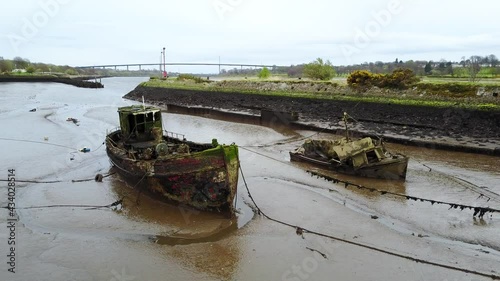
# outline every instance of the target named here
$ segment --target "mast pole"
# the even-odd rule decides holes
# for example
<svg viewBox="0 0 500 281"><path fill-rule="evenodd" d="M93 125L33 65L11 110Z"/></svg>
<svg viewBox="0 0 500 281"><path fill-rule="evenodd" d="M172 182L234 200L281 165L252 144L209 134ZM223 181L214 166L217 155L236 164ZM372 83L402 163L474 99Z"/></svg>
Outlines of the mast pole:
<svg viewBox="0 0 500 281"><path fill-rule="evenodd" d="M349 134L347 122L348 115L347 112L344 112L344 116L343 117L345 125L346 135L346 140L349 142L350 141L349 136Z"/></svg>

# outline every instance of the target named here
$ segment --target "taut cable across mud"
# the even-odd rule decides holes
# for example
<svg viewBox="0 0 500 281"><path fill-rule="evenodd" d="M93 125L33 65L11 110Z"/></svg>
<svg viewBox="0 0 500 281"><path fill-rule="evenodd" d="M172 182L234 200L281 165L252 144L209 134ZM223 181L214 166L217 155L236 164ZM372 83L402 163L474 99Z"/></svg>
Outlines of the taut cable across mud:
<svg viewBox="0 0 500 281"><path fill-rule="evenodd" d="M429 199L397 193L375 189L375 188L368 187L345 181L329 176L323 174L315 171L308 170L307 172L313 176L317 176L318 178L322 178L330 182L337 183L344 183L345 188L352 187L368 190L371 192L377 192L383 195L390 195L405 198L408 200L432 203L432 205L436 204L440 205L449 205L451 209L458 209L462 210L467 209L474 210L474 216L478 215L479 218L483 218L484 215L488 213L500 213L500 210L487 207L480 207L460 204L441 201ZM480 197L486 197L481 194Z"/></svg>
<svg viewBox="0 0 500 281"><path fill-rule="evenodd" d="M245 178L245 177L242 169L240 165L240 172L246 188L248 195L252 202L258 214L263 216L268 219L279 224L290 227L294 229L298 235L302 235L308 233L322 237L328 238L345 243L353 245L378 252L397 257L413 261L419 263L430 265L471 274L490 278L494 280L500 280L500 275L490 274L464 268L443 264L406 255L383 249L373 246L350 240L319 232L311 230L289 223L283 221L272 217L263 212L259 205L255 201L251 193Z"/></svg>
<svg viewBox="0 0 500 281"><path fill-rule="evenodd" d="M438 204L450 205L450 209L458 209L462 210L467 209L474 210L474 216L479 215L479 218L481 218L487 213L500 213L500 210L492 208L486 207L480 207L449 202L446 202L423 198L415 196L412 196L380 190L370 187L368 187L345 181L322 174L318 172L308 170L307 172L313 176L317 176L334 183L342 183L346 188L350 186L371 191L380 193L382 195L391 195L405 198L408 200L413 200L419 202L427 202L433 204L431 205ZM283 164L295 167L291 164L280 160L249 149L245 147L240 146L240 148L247 151ZM491 198L484 194L480 194L479 198L487 198L489 202ZM330 188L329 191L333 191Z"/></svg>
<svg viewBox="0 0 500 281"><path fill-rule="evenodd" d="M98 181L98 178L106 178L110 176L115 174L114 172L112 173L106 174L104 175L98 174L93 178L83 179L71 180L70 182L76 183L77 182L83 182L94 181ZM69 182L70 181L62 180L47 181L29 180L17 180L16 178L16 182L21 183L36 183L40 184L55 183ZM0 179L0 182L8 182L8 180L2 179Z"/></svg>
<svg viewBox="0 0 500 281"><path fill-rule="evenodd" d="M117 207L123 204L123 198L112 203L105 205L53 205L40 206L20 207L16 207L12 208L6 207L2 207L0 208L7 209L12 209L16 210L23 209L36 209L57 208L86 208L86 210L96 209Z"/></svg>

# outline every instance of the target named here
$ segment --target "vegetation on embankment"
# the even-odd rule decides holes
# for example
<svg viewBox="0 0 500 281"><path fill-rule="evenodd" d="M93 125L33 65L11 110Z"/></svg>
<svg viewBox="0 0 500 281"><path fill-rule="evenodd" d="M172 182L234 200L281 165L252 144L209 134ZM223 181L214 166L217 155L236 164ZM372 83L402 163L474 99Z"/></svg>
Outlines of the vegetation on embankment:
<svg viewBox="0 0 500 281"><path fill-rule="evenodd" d="M500 111L500 99L497 95L500 91L500 84L481 85L470 83L436 83L420 82L407 89L396 89L373 87L358 89L332 81L312 81L300 79L274 80L236 80L212 81L204 79L179 79L171 78L166 80L160 79L152 79L139 85L143 87L195 90L206 92L218 92L252 94L271 96L278 96L298 98L307 98L346 101L351 101L419 106L443 107Z"/></svg>
<svg viewBox="0 0 500 281"><path fill-rule="evenodd" d="M500 110L479 110L472 108L459 107L451 103L447 104L430 101L431 106L426 106L420 101L413 104L404 103L399 100L382 97L377 100L369 97L363 98L361 94L354 93L354 98L337 94L333 94L335 98L328 97L329 93L296 93L283 91L270 93L263 90L259 93L255 91L230 91L227 87L223 90L217 89L216 83L189 83L177 81L171 81L170 85L176 85L180 87L153 87L140 85L123 98L140 101L144 98L146 102L160 106L175 105L189 107L199 107L211 108L255 114L260 114L262 110L297 114L301 123L320 122L326 124L335 124L339 122L343 112L347 112L354 118L378 133L389 132L399 135L418 138L422 136L435 137L440 136L457 138L468 137L485 139L490 138L500 139ZM298 83L289 84L283 83L271 83L265 82L258 85L269 87L274 86L303 86L312 84ZM364 102L368 99L376 102ZM157 81L153 83L169 83ZM355 101L356 95L361 96ZM337 98L339 96L345 99Z"/></svg>

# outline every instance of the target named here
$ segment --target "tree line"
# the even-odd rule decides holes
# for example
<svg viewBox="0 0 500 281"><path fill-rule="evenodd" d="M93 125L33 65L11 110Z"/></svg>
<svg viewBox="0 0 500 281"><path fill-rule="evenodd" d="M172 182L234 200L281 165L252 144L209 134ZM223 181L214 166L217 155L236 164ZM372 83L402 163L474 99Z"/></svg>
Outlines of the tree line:
<svg viewBox="0 0 500 281"><path fill-rule="evenodd" d="M472 83L481 78L496 77L500 74L500 62L496 55L492 54L487 56L481 56L475 55L468 58L464 57L459 61L448 61L443 59L438 61L412 60L404 61L397 58L391 62L384 62L380 61L372 62L366 62L361 64L334 66L328 61L325 62L320 58L312 62L303 64L280 67L274 65L270 70L273 75L284 75L294 78L307 77L320 80L328 80L331 75L343 77L347 77L354 72L359 71L367 71L374 74L391 74L398 69L408 69L418 76L452 77L457 78L468 78ZM259 74L260 69L241 69L236 68L229 70L222 70L220 75L225 75L254 76ZM319 73L329 73L327 75Z"/></svg>
<svg viewBox="0 0 500 281"><path fill-rule="evenodd" d="M129 71L110 69L79 69L66 65L59 65L43 63L35 63L26 58L16 57L11 60L5 59L0 55L0 75L6 75L22 73L48 75L74 75L95 76L93 75L102 76L152 76L160 73L156 70L152 70L144 69L136 71ZM170 72L171 76L177 73Z"/></svg>
<svg viewBox="0 0 500 281"><path fill-rule="evenodd" d="M19 57L15 57L14 59L10 60L0 57L0 74L6 74L18 72L26 72L32 74L36 72L39 73L62 73L70 75L78 75L79 73L76 69L70 66L66 65L63 66L51 64L30 62L30 60L25 58Z"/></svg>
<svg viewBox="0 0 500 281"><path fill-rule="evenodd" d="M442 76L463 77L467 77L468 73L464 73L464 69L469 69L472 67L476 71L483 69L485 75L495 76L500 73L496 71L500 65L499 60L494 54L487 56L479 56L475 55L468 58L462 57L461 61L449 61L442 59L438 61L413 60L403 61L396 58L394 62L383 62L379 61L354 65L336 67L337 72L340 75L348 75L357 70L367 70L373 73L382 74L388 74L398 68L404 68L412 70L417 76Z"/></svg>
<svg viewBox="0 0 500 281"><path fill-rule="evenodd" d="M472 83L481 78L490 77L497 77L500 73L500 62L496 55L492 54L487 56L482 56L474 55L467 58L463 56L460 61L448 61L443 59L439 61L412 60L404 61L397 58L391 62L384 62L380 61L372 62L367 62L360 64L342 66L334 66L330 61L319 58L312 62L301 64L281 67L275 66L269 69L270 73L274 75L283 75L294 78L305 77L321 80L328 80L335 76L346 77L356 71L365 70L375 74L390 74L399 69L408 69L418 76L428 76L447 77L468 78ZM25 58L17 57L11 60L0 57L0 74L8 74L14 72L43 73L58 73L70 75L118 75L120 71L103 70L95 69L76 69L67 65L63 66L59 65L40 63L34 63ZM250 68L235 68L228 70L222 69L220 75L226 75L253 76L261 76L262 69ZM153 74L156 72L149 70L144 70L144 75Z"/></svg>

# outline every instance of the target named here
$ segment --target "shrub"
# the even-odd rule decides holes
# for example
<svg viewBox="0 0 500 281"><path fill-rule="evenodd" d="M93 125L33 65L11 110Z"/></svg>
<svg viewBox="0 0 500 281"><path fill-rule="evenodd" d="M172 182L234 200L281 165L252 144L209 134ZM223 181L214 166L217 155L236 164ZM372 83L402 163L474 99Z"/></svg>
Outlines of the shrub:
<svg viewBox="0 0 500 281"><path fill-rule="evenodd" d="M268 68L266 67L265 67L259 72L258 77L261 79L266 79L270 77L270 72Z"/></svg>
<svg viewBox="0 0 500 281"><path fill-rule="evenodd" d="M78 72L74 69L68 69L64 72L68 75L78 75Z"/></svg>
<svg viewBox="0 0 500 281"><path fill-rule="evenodd" d="M400 68L395 70L390 74L375 74L365 70L360 70L352 72L347 78L347 82L350 87L358 89L364 89L375 86L382 88L388 88L405 89L417 83L419 80L411 69L404 69Z"/></svg>
<svg viewBox="0 0 500 281"><path fill-rule="evenodd" d="M179 74L179 77L178 75L177 80L181 81L186 80L192 80L196 83L199 83L208 82L208 81L204 79L194 75L190 74Z"/></svg>
<svg viewBox="0 0 500 281"><path fill-rule="evenodd" d="M392 74L387 75L383 75L380 87L393 88L402 89L406 89L415 84L420 80L416 76L412 70L408 69L399 68L399 69L394 70Z"/></svg>
<svg viewBox="0 0 500 281"><path fill-rule="evenodd" d="M372 73L366 70L358 70L353 72L348 76L347 81L347 82L350 87L357 88L368 88L374 86L379 86L380 84L381 79L381 75Z"/></svg>
<svg viewBox="0 0 500 281"><path fill-rule="evenodd" d="M328 59L325 63L321 58L319 58L315 61L305 65L304 68L304 75L309 78L314 79L320 80L324 80L324 81L332 79L335 75L335 71L330 61Z"/></svg>
<svg viewBox="0 0 500 281"><path fill-rule="evenodd" d="M29 66L26 68L26 72L30 74L33 74L35 72L35 68L33 66Z"/></svg>

